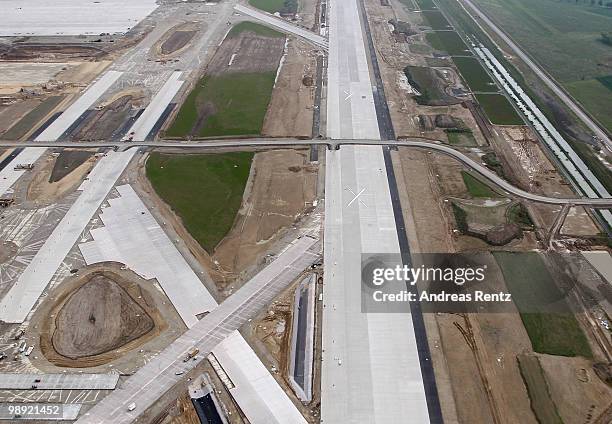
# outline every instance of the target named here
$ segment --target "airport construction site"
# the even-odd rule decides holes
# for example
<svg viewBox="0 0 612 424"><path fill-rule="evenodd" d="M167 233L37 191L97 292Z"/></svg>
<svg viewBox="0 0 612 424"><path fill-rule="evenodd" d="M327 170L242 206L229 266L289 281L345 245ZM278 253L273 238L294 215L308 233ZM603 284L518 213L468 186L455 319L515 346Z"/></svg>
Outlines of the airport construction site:
<svg viewBox="0 0 612 424"><path fill-rule="evenodd" d="M41 421L93 423L287 423L396 422L408 410L416 423L612 423L612 258L610 254L610 179L605 149L581 153L564 128L559 134L531 100L532 89L518 86L509 67L482 33L467 33L445 0L336 0L187 2L138 0L119 15L117 1L105 0L85 6L62 0L51 14L36 0L20 15L18 1L8 0L6 22L0 23L0 421L14 419L7 406L33 404L62 405L61 412ZM396 250L404 262L423 253L480 254L495 290L512 292L514 303L505 311L433 312L417 308L404 315L362 313L358 282L361 254ZM570 309L559 314L524 313L524 302L544 292ZM392 329L407 335L398 342Z"/></svg>

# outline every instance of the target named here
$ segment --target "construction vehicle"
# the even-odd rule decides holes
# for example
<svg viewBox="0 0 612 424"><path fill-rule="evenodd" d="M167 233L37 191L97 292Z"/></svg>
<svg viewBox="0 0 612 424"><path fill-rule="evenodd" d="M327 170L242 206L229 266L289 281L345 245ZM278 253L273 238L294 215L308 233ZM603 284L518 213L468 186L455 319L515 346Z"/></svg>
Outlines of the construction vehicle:
<svg viewBox="0 0 612 424"><path fill-rule="evenodd" d="M14 168L15 171L20 170L32 170L34 167L34 165L30 163L31 164L17 164Z"/></svg>
<svg viewBox="0 0 612 424"><path fill-rule="evenodd" d="M195 359L196 355L199 353L199 349L195 347L194 346L187 354L187 355L183 361L184 362L186 362L190 360L191 359Z"/></svg>

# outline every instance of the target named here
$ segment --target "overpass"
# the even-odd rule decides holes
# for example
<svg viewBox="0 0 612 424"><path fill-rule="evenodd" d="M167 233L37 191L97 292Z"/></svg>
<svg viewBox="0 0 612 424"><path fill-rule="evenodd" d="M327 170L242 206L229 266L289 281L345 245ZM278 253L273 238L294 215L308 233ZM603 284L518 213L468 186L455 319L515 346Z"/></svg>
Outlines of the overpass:
<svg viewBox="0 0 612 424"><path fill-rule="evenodd" d="M220 139L196 141L178 141L164 140L158 141L108 142L25 142L0 141L0 147L34 147L57 148L111 148L121 151L137 147L141 147L161 149L202 149L287 148L314 145L326 146L329 150L338 150L343 145L356 146L392 146L423 149L433 151L447 155L455 159L490 183L519 198L539 203L555 205L585 206L595 208L612 208L612 198L559 198L530 193L512 185L482 164L474 160L465 154L448 146L423 138L414 138L407 140L346 139L322 139L259 138L255 139Z"/></svg>

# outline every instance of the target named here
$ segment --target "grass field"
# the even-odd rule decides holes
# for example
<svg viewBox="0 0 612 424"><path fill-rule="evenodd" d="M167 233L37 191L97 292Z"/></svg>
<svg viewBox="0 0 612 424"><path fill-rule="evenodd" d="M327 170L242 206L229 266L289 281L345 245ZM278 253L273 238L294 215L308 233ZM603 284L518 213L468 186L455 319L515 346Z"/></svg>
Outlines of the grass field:
<svg viewBox="0 0 612 424"><path fill-rule="evenodd" d="M181 106L172 124L166 131L166 135L172 137L180 137L191 136L200 137L246 135L259 135L261 131L274 85L276 71L265 72L228 72L218 75L206 75L200 79ZM253 32L261 36L275 38L285 36L280 33L264 26L249 22L241 22L232 28L228 35L229 38L235 37L244 32Z"/></svg>
<svg viewBox="0 0 612 424"><path fill-rule="evenodd" d="M215 76L206 76L202 78L183 104L172 125L165 134L172 137L180 137L191 133L198 120L198 107L207 102L214 104L214 112L207 117L206 124L200 129L196 135L201 137L239 135L256 135L260 133L271 96L275 78L275 72L266 72L262 73L238 73Z"/></svg>
<svg viewBox="0 0 612 424"><path fill-rule="evenodd" d="M416 0L417 5L418 5L421 10L432 10L437 8L433 0Z"/></svg>
<svg viewBox="0 0 612 424"><path fill-rule="evenodd" d="M519 364L519 368L530 398L531 407L539 423L554 424L564 424L558 413L557 408L553 401L541 366L537 357L530 355L518 355L517 358Z"/></svg>
<svg viewBox="0 0 612 424"><path fill-rule="evenodd" d="M520 312L521 318L531 341L532 346L535 352L564 356L582 356L588 358L592 358L592 353L586 337L574 315L567 308L564 313L563 308L550 311L546 311L542 305L555 302L563 307L565 302L563 293L557 287L539 254L535 252L503 252L499 251L492 254L502 271L506 284L512 295L513 300Z"/></svg>
<svg viewBox="0 0 612 424"><path fill-rule="evenodd" d="M451 56L464 55L472 55L467 46L456 32L452 31L437 31L425 34L427 39L434 49L446 52Z"/></svg>
<svg viewBox="0 0 612 424"><path fill-rule="evenodd" d="M585 106L594 117L603 125L612 130L612 97L612 92L599 79L588 79L588 80L566 83L565 86L573 97Z"/></svg>
<svg viewBox="0 0 612 424"><path fill-rule="evenodd" d="M465 171L461 171L462 177L468 191L473 197L478 198L493 198L500 197L497 193L488 186L477 179L472 175Z"/></svg>
<svg viewBox="0 0 612 424"><path fill-rule="evenodd" d="M297 11L297 0L249 0L249 4L252 6L270 13L274 13L278 12L282 14L295 14Z"/></svg>
<svg viewBox="0 0 612 424"><path fill-rule="evenodd" d="M207 155L175 155L152 153L146 163L146 174L156 192L181 218L186 228L207 252L212 253L215 247L230 230L241 204L246 183L248 179L253 154L247 152Z"/></svg>
<svg viewBox="0 0 612 424"><path fill-rule="evenodd" d="M470 89L476 92L497 92L498 88L478 60L472 57L455 57L453 60Z"/></svg>
<svg viewBox="0 0 612 424"><path fill-rule="evenodd" d="M598 118L606 111L612 110L612 98L609 94L605 97L593 90L594 86L590 81L595 78L609 76L612 62L612 47L602 43L599 39L602 32L610 31L612 27L612 10L600 7L592 7L582 4L552 0L477 0L476 2L523 48L541 65L574 95L578 94L578 99L586 109ZM608 118L602 124L612 131L612 122ZM582 94L578 93L580 88L585 90Z"/></svg>
<svg viewBox="0 0 612 424"><path fill-rule="evenodd" d="M421 12L426 21L432 29L437 30L443 30L452 29L451 25L440 11L434 10L425 10Z"/></svg>
<svg viewBox="0 0 612 424"><path fill-rule="evenodd" d="M478 146L471 130L456 131L450 130L445 130L447 135L449 144L457 146L473 147Z"/></svg>
<svg viewBox="0 0 612 424"><path fill-rule="evenodd" d="M525 125L522 119L512 106L506 97L500 94L475 94L476 97L479 103L487 115L491 123L498 125Z"/></svg>

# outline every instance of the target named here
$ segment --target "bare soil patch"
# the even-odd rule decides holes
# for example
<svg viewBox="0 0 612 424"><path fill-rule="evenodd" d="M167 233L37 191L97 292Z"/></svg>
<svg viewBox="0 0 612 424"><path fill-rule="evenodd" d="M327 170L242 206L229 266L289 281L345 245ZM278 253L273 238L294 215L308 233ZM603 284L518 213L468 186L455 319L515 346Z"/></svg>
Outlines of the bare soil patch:
<svg viewBox="0 0 612 424"><path fill-rule="evenodd" d="M186 31L175 31L161 46L161 52L164 56L172 53L186 46L188 42L192 39L196 32L194 31Z"/></svg>
<svg viewBox="0 0 612 424"><path fill-rule="evenodd" d="M262 135L274 137L312 137L313 108L316 72L316 63L315 50L302 40L292 39L288 41L287 53L273 90L271 99L262 130Z"/></svg>
<svg viewBox="0 0 612 424"><path fill-rule="evenodd" d="M81 368L98 366L109 362L154 338L167 328L167 324L160 313L150 290L155 290L152 286L132 273L115 270L110 264L100 264L82 270L80 275L68 281L64 282L55 296L42 305L37 313L41 316L40 348L44 356L52 363L61 367Z"/></svg>
<svg viewBox="0 0 612 424"><path fill-rule="evenodd" d="M72 133L70 138L75 141L89 141L114 139L119 138L118 129L123 127L122 123L126 121L130 115L134 114L136 109L141 105L144 94L141 90L129 90L117 96L98 110L94 111L88 119Z"/></svg>
<svg viewBox="0 0 612 424"><path fill-rule="evenodd" d="M141 337L153 329L154 325L153 319L129 296L127 292L116 283L111 274L100 272L90 276L87 282L72 293L60 309L55 319L55 330L52 337L53 346L57 353L72 359L78 359L90 356L98 355L122 346L131 341Z"/></svg>
<svg viewBox="0 0 612 424"><path fill-rule="evenodd" d="M592 361L579 357L574 358L546 355L537 355L547 380L551 396L564 423L582 423L589 422L602 423L609 422L596 420L609 409L612 404L612 389L600 380L592 368ZM593 418L589 421L589 415Z"/></svg>
<svg viewBox="0 0 612 424"><path fill-rule="evenodd" d="M221 46L217 51L208 67L207 75L220 75L226 72L235 72L246 73L276 71L284 49L285 37L271 37L260 35L246 29L233 37L226 37Z"/></svg>
<svg viewBox="0 0 612 424"><path fill-rule="evenodd" d="M205 24L202 22L188 22L177 25L166 32L156 43L153 49L161 58L174 56L187 47L198 32L205 30Z"/></svg>
<svg viewBox="0 0 612 424"><path fill-rule="evenodd" d="M94 60L102 58L108 54L102 49L95 46L91 46L76 44L72 45L68 44L27 44L14 44L0 45L0 59L10 61L54 60L78 59L87 60Z"/></svg>
<svg viewBox="0 0 612 424"><path fill-rule="evenodd" d="M57 202L61 198L77 189L83 180L93 167L96 161L95 157L91 157L58 181L50 182L57 158L51 153L46 159L39 168L34 170L35 173L27 189L27 200L34 202L39 205L50 204Z"/></svg>
<svg viewBox="0 0 612 424"><path fill-rule="evenodd" d="M48 182L52 183L57 182L75 170L81 165L92 157L94 153L88 151L65 149L59 155L56 159Z"/></svg>
<svg viewBox="0 0 612 424"><path fill-rule="evenodd" d="M238 277L241 272L261 260L266 251L278 238L282 230L292 225L311 206L316 194L317 168L308 162L307 153L287 150L261 152L255 155L251 171L251 175L240 210L232 228L229 233L217 247L213 255L223 280L228 282Z"/></svg>

